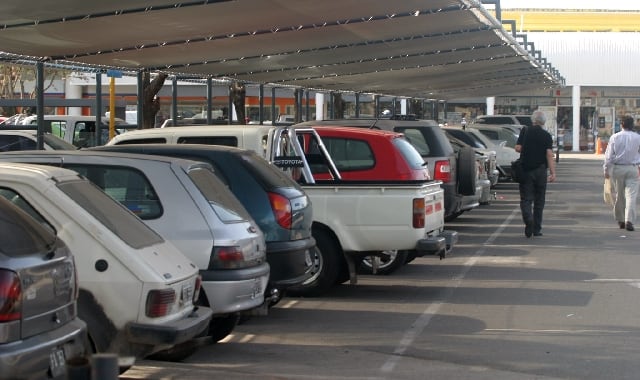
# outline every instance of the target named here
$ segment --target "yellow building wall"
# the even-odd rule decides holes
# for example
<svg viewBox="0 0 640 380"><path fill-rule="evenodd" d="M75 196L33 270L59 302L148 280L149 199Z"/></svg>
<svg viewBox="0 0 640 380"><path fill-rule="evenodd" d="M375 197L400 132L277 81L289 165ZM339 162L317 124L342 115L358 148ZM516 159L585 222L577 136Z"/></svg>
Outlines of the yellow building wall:
<svg viewBox="0 0 640 380"><path fill-rule="evenodd" d="M633 32L640 32L640 12L573 11L547 10L501 10L502 20L515 20L517 32ZM504 29L509 30L510 26L504 23Z"/></svg>

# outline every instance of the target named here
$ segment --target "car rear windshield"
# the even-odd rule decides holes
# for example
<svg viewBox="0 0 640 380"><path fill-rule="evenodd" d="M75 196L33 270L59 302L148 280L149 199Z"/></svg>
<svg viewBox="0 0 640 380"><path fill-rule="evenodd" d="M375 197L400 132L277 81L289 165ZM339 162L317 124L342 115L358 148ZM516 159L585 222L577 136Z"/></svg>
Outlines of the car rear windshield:
<svg viewBox="0 0 640 380"><path fill-rule="evenodd" d="M397 148L409 166L413 169L422 169L426 167L425 162L422 155L418 152L416 148L404 138L393 138L393 143Z"/></svg>
<svg viewBox="0 0 640 380"><path fill-rule="evenodd" d="M263 184L266 189L273 189L287 187L294 187L300 189L299 185L290 178L281 170L277 168L264 159L251 152L246 152L239 155L240 161L245 168L249 171L256 180Z"/></svg>
<svg viewBox="0 0 640 380"><path fill-rule="evenodd" d="M224 223L247 221L251 218L246 210L239 201L211 170L204 168L194 168L187 173L194 183L209 202L215 212Z"/></svg>
<svg viewBox="0 0 640 380"><path fill-rule="evenodd" d="M19 195L11 190L4 188L0 188L0 243L0 253L7 256L16 258L31 255L35 253L48 253L56 240L56 236L42 226L33 218L19 208L12 205L6 198L19 201Z"/></svg>
<svg viewBox="0 0 640 380"><path fill-rule="evenodd" d="M443 131L437 126L403 126L396 126L393 131L403 133L407 139L418 151L423 157L445 157L453 154L453 149L451 146L449 141Z"/></svg>
<svg viewBox="0 0 640 380"><path fill-rule="evenodd" d="M141 220L134 215L122 205L112 198L91 182L87 180L70 180L57 183L57 187L128 245L136 249L142 248L163 242L164 240Z"/></svg>

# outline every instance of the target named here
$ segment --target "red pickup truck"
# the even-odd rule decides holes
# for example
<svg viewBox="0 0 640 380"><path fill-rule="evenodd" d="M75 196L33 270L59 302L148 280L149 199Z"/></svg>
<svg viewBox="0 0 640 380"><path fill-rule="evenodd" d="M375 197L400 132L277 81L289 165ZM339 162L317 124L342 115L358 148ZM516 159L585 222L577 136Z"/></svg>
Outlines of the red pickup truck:
<svg viewBox="0 0 640 380"><path fill-rule="evenodd" d="M324 144L340 173L343 180L374 181L423 181L431 179L428 168L421 155L417 151L406 139L403 134L389 131L375 130L364 130L360 128L348 127L314 127ZM315 180L324 180L333 179L329 167L325 161L310 159L310 166ZM317 157L320 158L318 146L308 139L305 143L305 152L308 158L314 158L314 152L318 153Z"/></svg>

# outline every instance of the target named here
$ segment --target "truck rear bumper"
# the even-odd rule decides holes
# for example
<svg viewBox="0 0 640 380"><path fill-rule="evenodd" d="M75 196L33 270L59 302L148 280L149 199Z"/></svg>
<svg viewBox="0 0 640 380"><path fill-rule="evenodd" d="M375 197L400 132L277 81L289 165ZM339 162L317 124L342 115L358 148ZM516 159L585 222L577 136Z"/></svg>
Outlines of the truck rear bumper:
<svg viewBox="0 0 640 380"><path fill-rule="evenodd" d="M419 257L427 255L439 255L441 259L445 257L446 253L449 252L458 241L458 235L457 231L445 230L440 235L436 236L423 238L417 242L415 256Z"/></svg>

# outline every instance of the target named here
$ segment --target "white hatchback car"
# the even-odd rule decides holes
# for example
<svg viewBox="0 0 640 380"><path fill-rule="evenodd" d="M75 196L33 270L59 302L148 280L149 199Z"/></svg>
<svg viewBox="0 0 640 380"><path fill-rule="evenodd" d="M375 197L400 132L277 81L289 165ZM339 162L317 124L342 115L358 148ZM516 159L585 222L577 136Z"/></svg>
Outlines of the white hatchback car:
<svg viewBox="0 0 640 380"><path fill-rule="evenodd" d="M94 352L111 352L126 356L143 357L192 340L206 330L213 313L208 307L195 307L194 300L198 297L201 281L196 265L124 207L88 180L67 169L41 165L0 163L0 194L54 232L69 248L75 257L79 283L78 315L87 325L91 347Z"/></svg>
<svg viewBox="0 0 640 380"><path fill-rule="evenodd" d="M227 336L236 326L240 313L263 306L271 268L266 259L266 245L263 233L250 215L229 189L214 173L210 164L197 161L148 155L80 150L70 151L38 151L8 152L0 154L0 161L44 164L60 166L74 170L90 180L112 197L128 208L165 239L171 242L200 269L203 290L199 304L210 307L214 313L209 331L210 336L217 341Z"/></svg>

